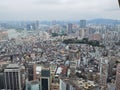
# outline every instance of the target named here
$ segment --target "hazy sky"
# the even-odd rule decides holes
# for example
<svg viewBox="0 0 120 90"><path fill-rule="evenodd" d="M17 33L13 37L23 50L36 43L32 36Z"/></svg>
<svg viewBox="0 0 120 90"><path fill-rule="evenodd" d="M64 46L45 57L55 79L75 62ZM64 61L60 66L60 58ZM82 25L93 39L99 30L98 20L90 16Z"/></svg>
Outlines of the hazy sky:
<svg viewBox="0 0 120 90"><path fill-rule="evenodd" d="M0 20L77 20L84 19L101 18L119 19L120 19L120 9L118 4L118 0L0 0Z"/></svg>

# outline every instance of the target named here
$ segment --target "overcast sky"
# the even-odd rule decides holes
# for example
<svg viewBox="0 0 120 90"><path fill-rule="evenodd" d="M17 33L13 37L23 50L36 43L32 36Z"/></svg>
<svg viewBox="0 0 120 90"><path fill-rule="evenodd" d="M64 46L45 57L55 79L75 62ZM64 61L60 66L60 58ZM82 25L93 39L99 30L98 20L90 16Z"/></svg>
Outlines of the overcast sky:
<svg viewBox="0 0 120 90"><path fill-rule="evenodd" d="M102 18L119 19L120 19L120 9L118 5L118 0L0 0L0 20L76 20L85 19Z"/></svg>

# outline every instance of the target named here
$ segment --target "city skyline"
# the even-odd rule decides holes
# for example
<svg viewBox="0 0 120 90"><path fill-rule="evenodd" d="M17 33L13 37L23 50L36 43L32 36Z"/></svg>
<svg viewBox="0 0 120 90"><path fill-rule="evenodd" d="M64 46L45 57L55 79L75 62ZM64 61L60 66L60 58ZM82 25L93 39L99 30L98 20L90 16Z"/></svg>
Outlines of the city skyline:
<svg viewBox="0 0 120 90"><path fill-rule="evenodd" d="M102 18L107 18L120 20L119 13L120 15L119 9L118 0L100 0L102 1L94 0L89 1L85 0L73 0L75 1L69 0L13 0L11 1L7 0L3 0L5 1L1 1L0 6L0 20L72 20L85 19Z"/></svg>

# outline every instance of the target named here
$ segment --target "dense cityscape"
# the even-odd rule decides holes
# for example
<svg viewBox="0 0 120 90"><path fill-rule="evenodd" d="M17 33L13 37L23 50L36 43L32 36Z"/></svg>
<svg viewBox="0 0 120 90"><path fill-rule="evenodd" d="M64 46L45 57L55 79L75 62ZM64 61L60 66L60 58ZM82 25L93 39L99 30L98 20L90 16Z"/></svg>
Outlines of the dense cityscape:
<svg viewBox="0 0 120 90"><path fill-rule="evenodd" d="M1 0L0 3L0 90L120 90L120 10L120 0Z"/></svg>
<svg viewBox="0 0 120 90"><path fill-rule="evenodd" d="M38 21L40 20L32 21L1 21L0 24L0 90L120 90L120 20L102 19L93 19L95 20L90 20L68 21L59 21L55 20L51 21Z"/></svg>

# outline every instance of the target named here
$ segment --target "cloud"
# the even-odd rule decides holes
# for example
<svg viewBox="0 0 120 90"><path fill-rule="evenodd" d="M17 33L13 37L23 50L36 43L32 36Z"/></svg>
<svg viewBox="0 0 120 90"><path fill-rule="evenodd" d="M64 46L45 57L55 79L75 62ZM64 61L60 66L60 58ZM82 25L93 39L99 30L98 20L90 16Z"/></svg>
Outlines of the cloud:
<svg viewBox="0 0 120 90"><path fill-rule="evenodd" d="M83 19L98 18L96 17L100 18L104 17L109 18L120 19L119 16L120 12L119 11L118 1L116 0L1 0L0 5L0 19L3 20L33 20L37 19L42 20L56 20L54 19L61 20L76 20Z"/></svg>

